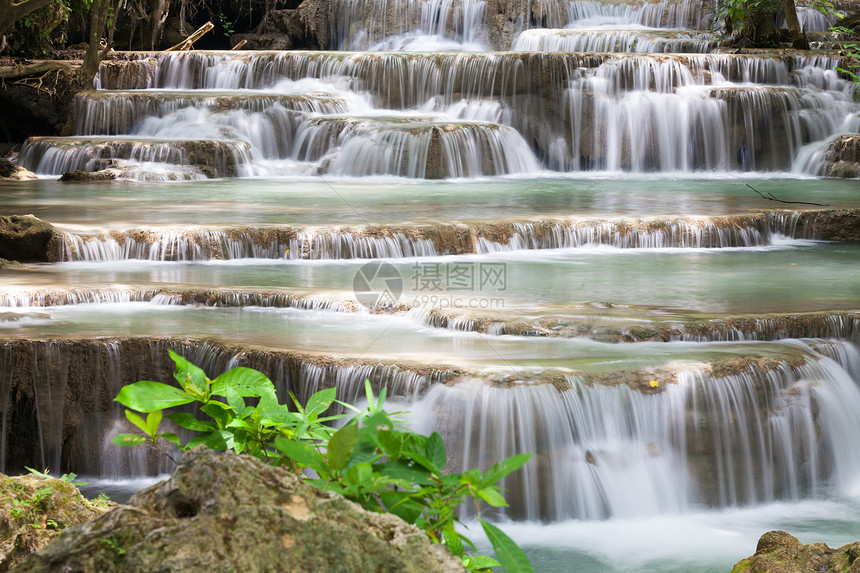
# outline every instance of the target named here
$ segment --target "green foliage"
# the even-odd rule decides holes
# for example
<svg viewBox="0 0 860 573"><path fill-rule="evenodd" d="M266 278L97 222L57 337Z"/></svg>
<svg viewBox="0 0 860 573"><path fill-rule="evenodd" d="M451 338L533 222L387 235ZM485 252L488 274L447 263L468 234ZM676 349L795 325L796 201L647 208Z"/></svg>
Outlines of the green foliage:
<svg viewBox="0 0 860 573"><path fill-rule="evenodd" d="M729 29L734 29L742 25L746 15L750 13L763 11L774 12L778 11L781 5L777 0L719 0L716 5L715 20L720 23L725 23Z"/></svg>
<svg viewBox="0 0 860 573"><path fill-rule="evenodd" d="M126 417L141 433L117 435L112 442L124 446L148 444L161 449L159 439L168 440L184 451L202 444L217 450L231 450L256 457L271 465L287 467L321 489L336 492L374 512L391 512L422 529L434 543L442 543L472 571L488 571L501 563L509 573L534 571L522 550L498 528L480 518L481 503L494 507L507 506L497 482L529 461L531 454L518 455L497 463L485 473L475 468L462 473L445 473L447 455L444 442L437 432L425 437L406 428L401 420L383 410L387 390L383 389L376 398L368 380L365 384L368 406L364 411L336 400L334 387L314 393L303 407L292 395L293 408L278 402L272 382L260 372L247 368L234 368L211 381L202 370L175 353L169 353L176 365L174 375L179 387L145 380L123 387L115 400L127 407ZM479 521L495 549L499 562L487 556L466 555L466 545L474 549L472 542L457 531L457 508L467 501L475 504ZM208 420L183 411L167 414L169 420L196 435L184 445L175 434L159 432L163 409L195 403ZM326 423L346 419L347 415L323 415L336 402L353 411L355 415L337 430Z"/></svg>
<svg viewBox="0 0 860 573"><path fill-rule="evenodd" d="M77 474L73 473L69 473L63 474L58 478L54 478L47 473L48 469L42 472L26 466L25 467L30 473L39 477L46 478L51 478L55 479L78 486L86 485L90 482L77 482L73 481L77 478Z"/></svg>
<svg viewBox="0 0 860 573"><path fill-rule="evenodd" d="M42 522L41 515L45 512L44 501L52 494L53 490L50 486L41 488L35 490L32 494L25 498L12 499L11 504L8 510L12 517L17 520L21 520L27 522L29 526L35 529L43 529L46 527L51 527L51 523ZM54 528L56 528L56 522L54 522Z"/></svg>

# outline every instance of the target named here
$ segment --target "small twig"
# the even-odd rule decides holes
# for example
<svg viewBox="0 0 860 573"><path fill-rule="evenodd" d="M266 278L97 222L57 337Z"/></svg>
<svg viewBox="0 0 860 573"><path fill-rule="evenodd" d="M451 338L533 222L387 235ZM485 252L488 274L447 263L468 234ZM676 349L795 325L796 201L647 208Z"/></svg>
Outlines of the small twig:
<svg viewBox="0 0 860 573"><path fill-rule="evenodd" d="M763 194L749 184L745 185L763 198L770 201L775 201L780 203L789 204L809 205L814 206L831 206L828 204L823 204L812 202L794 201L790 201L782 200L777 198L770 192L766 195Z"/></svg>

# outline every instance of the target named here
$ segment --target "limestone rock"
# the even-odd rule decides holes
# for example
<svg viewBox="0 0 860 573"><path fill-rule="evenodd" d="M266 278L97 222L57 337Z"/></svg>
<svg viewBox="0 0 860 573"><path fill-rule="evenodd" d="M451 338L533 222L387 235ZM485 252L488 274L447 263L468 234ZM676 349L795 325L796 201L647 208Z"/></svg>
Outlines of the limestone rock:
<svg viewBox="0 0 860 573"><path fill-rule="evenodd" d="M113 504L109 502L93 502L83 497L74 485L64 481L31 475L11 477L0 474L0 572L9 571L30 553L45 546L65 528L83 523L100 515L109 509Z"/></svg>
<svg viewBox="0 0 860 573"><path fill-rule="evenodd" d="M127 506L120 506L92 521L65 531L54 543L27 558L16 571L24 573L40 571L93 572L203 572L210 573L242 571L411 572L464 571L461 562L440 545L431 543L418 529L389 514L370 513L338 495L318 490L283 468L270 467L250 457L199 448L182 456L171 478L135 495Z"/></svg>
<svg viewBox="0 0 860 573"><path fill-rule="evenodd" d="M111 181L115 180L118 172L116 169L105 169L100 171L92 172L77 170L63 173L60 179L63 182L92 182Z"/></svg>
<svg viewBox="0 0 860 573"><path fill-rule="evenodd" d="M824 572L847 572L856 573L860 572L860 541L833 550L822 542L805 545L785 531L771 531L761 536L754 555L735 564L731 573L746 571L760 573L801 573Z"/></svg>
<svg viewBox="0 0 860 573"><path fill-rule="evenodd" d="M819 174L830 177L851 178L856 178L860 177L860 135L843 135L833 139L825 153L824 160L824 165Z"/></svg>
<svg viewBox="0 0 860 573"><path fill-rule="evenodd" d="M0 181L18 181L33 180L38 179L36 175L30 171L13 163L6 159L0 158Z"/></svg>
<svg viewBox="0 0 860 573"><path fill-rule="evenodd" d="M0 258L25 262L47 262L50 244L53 235L53 228L50 224L39 219L32 215L13 215L9 216L0 216Z"/></svg>

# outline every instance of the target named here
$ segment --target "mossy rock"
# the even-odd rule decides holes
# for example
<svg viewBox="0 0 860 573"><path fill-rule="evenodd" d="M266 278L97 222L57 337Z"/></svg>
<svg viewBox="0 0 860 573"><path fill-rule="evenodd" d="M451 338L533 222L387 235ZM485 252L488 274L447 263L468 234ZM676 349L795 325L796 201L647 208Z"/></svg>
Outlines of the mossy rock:
<svg viewBox="0 0 860 573"><path fill-rule="evenodd" d="M28 170L4 158L0 158L0 181L8 180L12 181L33 180L38 179L36 175Z"/></svg>
<svg viewBox="0 0 860 573"><path fill-rule="evenodd" d="M91 501L83 497L77 487L65 481L33 475L11 477L0 474L0 572L9 571L29 554L45 546L65 528L83 523L102 514L115 504L109 502Z"/></svg>
<svg viewBox="0 0 860 573"><path fill-rule="evenodd" d="M824 572L839 573L860 571L860 541L833 550L822 542L804 545L797 539L785 531L771 531L761 536L754 555L738 562L732 569L730 573L801 573Z"/></svg>
<svg viewBox="0 0 860 573"><path fill-rule="evenodd" d="M52 225L31 215L12 215L10 216L0 216L0 259L8 259L12 261L29 262L47 262L50 243L54 233Z"/></svg>
<svg viewBox="0 0 860 573"><path fill-rule="evenodd" d="M127 506L119 506L92 521L67 530L50 545L26 559L15 571L20 572L178 572L220 573L253 571L262 572L308 571L396 573L464 571L461 561L440 544L433 544L419 529L390 514L372 513L334 493L318 490L287 470L266 465L252 457L198 448L182 456L171 478L135 495Z"/></svg>

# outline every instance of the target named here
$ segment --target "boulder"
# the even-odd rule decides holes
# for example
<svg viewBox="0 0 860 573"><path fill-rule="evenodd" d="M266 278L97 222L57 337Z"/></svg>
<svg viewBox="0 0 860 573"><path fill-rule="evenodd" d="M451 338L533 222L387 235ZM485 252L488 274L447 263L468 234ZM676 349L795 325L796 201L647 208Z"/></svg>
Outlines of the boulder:
<svg viewBox="0 0 860 573"><path fill-rule="evenodd" d="M33 180L38 179L36 175L30 171L6 159L0 158L0 181L18 181Z"/></svg>
<svg viewBox="0 0 860 573"><path fill-rule="evenodd" d="M111 181L115 180L119 171L115 169L106 169L93 172L78 170L63 173L60 179L63 182L96 182Z"/></svg>
<svg viewBox="0 0 860 573"><path fill-rule="evenodd" d="M390 514L372 513L334 493L320 491L286 469L268 466L251 457L199 448L183 454L171 478L134 495L128 505L119 506L92 521L66 530L58 539L20 564L16 572L57 571L72 572L231 572L248 571L407 572L465 571L460 561L439 544L432 544L421 531Z"/></svg>
<svg viewBox="0 0 860 573"><path fill-rule="evenodd" d="M11 477L0 474L0 572L9 571L30 553L45 546L65 528L83 523L102 514L115 504L108 501L91 501L83 497L74 485L66 481L32 475Z"/></svg>
<svg viewBox="0 0 860 573"><path fill-rule="evenodd" d="M785 531L771 531L763 535L759 541L754 555L738 562L732 569L732 573L740 572L771 573L860 572L860 541L833 550L822 542L804 545L797 539Z"/></svg>
<svg viewBox="0 0 860 573"><path fill-rule="evenodd" d="M0 258L23 262L47 262L53 231L52 225L39 219L32 215L12 215L10 216L0 216Z"/></svg>

